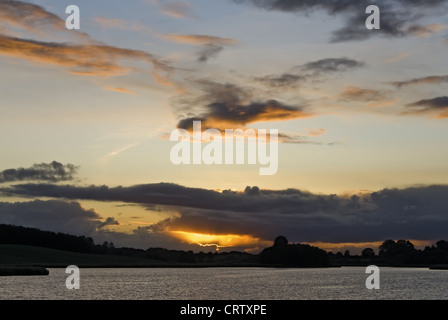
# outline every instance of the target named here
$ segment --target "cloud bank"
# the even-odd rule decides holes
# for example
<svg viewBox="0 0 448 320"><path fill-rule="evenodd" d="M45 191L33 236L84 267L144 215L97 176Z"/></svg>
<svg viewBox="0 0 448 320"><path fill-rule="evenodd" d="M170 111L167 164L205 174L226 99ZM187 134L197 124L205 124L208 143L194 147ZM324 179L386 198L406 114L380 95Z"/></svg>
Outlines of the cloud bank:
<svg viewBox="0 0 448 320"><path fill-rule="evenodd" d="M52 184L23 184L1 189L5 193L17 196L48 197L60 200L89 200L132 203L151 208L155 206L176 211L176 215L145 228L145 232L154 232L168 235L174 231L181 231L210 234L234 234L247 235L264 240L272 240L277 234L285 234L291 241L306 242L368 242L381 241L389 238L400 239L436 240L448 237L448 201L448 186L437 185L396 189L385 189L374 192L346 195L324 194L316 194L295 189L273 190L266 190L255 187L248 187L243 191L217 191L165 183L157 183L124 187L56 185Z"/></svg>

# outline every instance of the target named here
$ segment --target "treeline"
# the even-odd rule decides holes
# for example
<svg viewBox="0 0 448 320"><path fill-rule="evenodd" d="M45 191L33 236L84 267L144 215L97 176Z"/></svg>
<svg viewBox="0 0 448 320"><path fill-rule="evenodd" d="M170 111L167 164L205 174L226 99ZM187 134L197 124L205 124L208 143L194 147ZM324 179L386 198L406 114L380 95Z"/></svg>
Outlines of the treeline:
<svg viewBox="0 0 448 320"><path fill-rule="evenodd" d="M34 228L10 225L0 224L0 244L11 244L30 245L63 250L84 253L94 253L96 246L92 238L83 236L77 236L61 233L57 233L48 231L44 231Z"/></svg>
<svg viewBox="0 0 448 320"><path fill-rule="evenodd" d="M408 240L399 240L395 241L390 239L383 242L378 248L378 255L373 248L365 248L360 255L351 255L347 249L343 255L340 251L336 254L329 253L330 259L334 264L347 265L364 265L369 264L393 266L427 266L439 264L444 265L448 265L448 242L445 240L438 240L435 245L427 246L422 250L418 249Z"/></svg>

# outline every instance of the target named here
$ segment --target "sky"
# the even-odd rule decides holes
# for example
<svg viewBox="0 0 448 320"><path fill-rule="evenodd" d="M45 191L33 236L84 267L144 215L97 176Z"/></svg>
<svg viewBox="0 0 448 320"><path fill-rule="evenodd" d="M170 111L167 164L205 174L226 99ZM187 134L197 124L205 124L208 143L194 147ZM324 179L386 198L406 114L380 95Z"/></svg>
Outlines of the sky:
<svg viewBox="0 0 448 320"><path fill-rule="evenodd" d="M51 1L0 1L0 175L0 222L93 237L96 243L113 242L115 246L154 247L199 251L234 250L258 252L282 234L292 242L310 243L334 252L349 248L356 251L367 246L375 248L386 239L408 239L420 247L448 237L448 94L448 0L317 1L311 0L209 0ZM194 120L201 121L203 129L255 129L278 130L278 171L271 175L259 175L260 164L173 164L169 154L176 142L169 140L174 129L191 133ZM380 29L366 29L366 6L376 4L380 11ZM66 6L75 5L80 8L80 30L66 28Z"/></svg>

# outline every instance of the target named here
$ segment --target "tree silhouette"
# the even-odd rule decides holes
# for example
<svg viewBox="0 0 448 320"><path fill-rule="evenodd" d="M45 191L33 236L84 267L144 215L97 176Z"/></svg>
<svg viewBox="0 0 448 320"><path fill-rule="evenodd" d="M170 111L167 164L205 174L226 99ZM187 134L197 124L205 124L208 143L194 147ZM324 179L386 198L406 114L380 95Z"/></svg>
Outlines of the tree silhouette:
<svg viewBox="0 0 448 320"><path fill-rule="evenodd" d="M286 237L282 236L277 236L274 241L274 245L272 246L279 248L284 248L288 245L288 241Z"/></svg>
<svg viewBox="0 0 448 320"><path fill-rule="evenodd" d="M379 255L381 256L385 256L390 255L391 251L392 252L396 245L396 243L394 240L388 239L389 240L385 240L379 247Z"/></svg>
<svg viewBox="0 0 448 320"><path fill-rule="evenodd" d="M363 249L363 250L361 254L363 257L370 258L375 256L375 253L373 249L371 248L367 248Z"/></svg>

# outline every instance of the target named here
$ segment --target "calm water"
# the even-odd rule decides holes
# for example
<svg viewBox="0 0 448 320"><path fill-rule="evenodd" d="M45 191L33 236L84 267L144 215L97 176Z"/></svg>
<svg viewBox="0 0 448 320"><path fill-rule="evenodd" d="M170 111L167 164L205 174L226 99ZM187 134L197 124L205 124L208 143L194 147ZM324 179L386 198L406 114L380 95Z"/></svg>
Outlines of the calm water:
<svg viewBox="0 0 448 320"><path fill-rule="evenodd" d="M0 299L81 299L86 300L101 299L105 300L116 299L134 300L139 299L148 299L166 300L171 299L194 300L229 300L236 299L240 300L317 299L444 299L448 299L448 271L407 268L380 268L380 290L368 290L365 286L365 281L368 275L363 267L342 267L344 268L302 269L228 268L182 269L178 268L120 269L81 269L80 290L68 290L65 285L66 278L65 269L49 269L50 276L28 276L0 277Z"/></svg>

